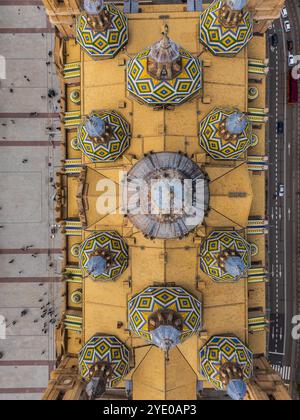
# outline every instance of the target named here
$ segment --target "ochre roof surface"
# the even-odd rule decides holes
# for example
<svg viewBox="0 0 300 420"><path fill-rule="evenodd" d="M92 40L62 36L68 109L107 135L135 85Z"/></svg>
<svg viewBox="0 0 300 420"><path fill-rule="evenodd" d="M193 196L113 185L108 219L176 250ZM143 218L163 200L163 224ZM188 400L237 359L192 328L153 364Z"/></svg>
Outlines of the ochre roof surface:
<svg viewBox="0 0 300 420"><path fill-rule="evenodd" d="M83 311L82 344L96 333L115 335L129 347L145 345L142 339L131 335L127 329L127 301L135 294L152 285L173 283L184 288L203 301L204 326L202 334L193 337L170 352L170 361L166 363L164 353L158 348L138 349L135 353L135 366L128 377L133 379L133 398L138 399L196 399L196 378L204 381L204 387L212 387L198 372L198 351L212 335L228 333L235 335L249 345L254 354L265 352L266 332L248 334L248 306L265 308L265 284L252 284L249 296L247 278L233 284L216 284L200 270L198 254L201 242L210 231L217 228L238 229L244 236L249 217L265 217L264 189L265 177L263 172L256 175L249 171L244 155L241 161L217 162L208 157L199 145L198 136L199 122L215 107L235 107L245 113L248 108L248 56L264 60L265 48L265 37L254 38L235 58L221 58L204 51L198 40L199 13L184 12L184 6L159 6L141 6L142 13L129 15L129 41L126 51L107 61L94 61L71 40L66 43L68 62L81 61L81 104L79 110L68 100L67 111L77 109L84 116L97 109L113 109L122 114L130 124L132 135L130 147L120 159L112 163L91 163L87 157L69 147L69 141L77 135L72 131L67 132L68 158L82 158L82 163L88 166L86 179L88 208L87 217L87 230L82 232L82 237L68 237L68 263L73 264L77 262L69 250L73 244L83 242L94 230L114 230L121 234L129 246L129 267L115 282L97 283L88 278L83 283ZM211 209L203 225L183 240L148 240L125 218L120 214L100 215L96 213L97 182L105 178L114 180L118 192L119 170L127 171L148 151L180 151L186 153L205 169L210 177ZM204 81L203 97L184 104L171 111L163 110L157 112L129 97L126 91L126 65L128 55L132 56L159 39L164 22L168 24L170 37L194 55L202 53ZM68 177L68 217L78 217L76 198L77 182L76 177ZM255 235L247 239L259 246L259 253L252 260L264 265L264 236ZM264 129L258 129L259 144L247 153L255 155L264 155ZM250 106L264 107L265 87L264 81L259 87L260 95L256 103ZM73 332L68 332L72 338L69 345L73 352L77 349Z"/></svg>

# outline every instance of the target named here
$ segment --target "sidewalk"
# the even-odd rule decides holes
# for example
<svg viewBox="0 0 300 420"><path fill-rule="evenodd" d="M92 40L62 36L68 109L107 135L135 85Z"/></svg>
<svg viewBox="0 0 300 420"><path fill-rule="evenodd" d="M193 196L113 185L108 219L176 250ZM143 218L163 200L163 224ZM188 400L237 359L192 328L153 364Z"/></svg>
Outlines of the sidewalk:
<svg viewBox="0 0 300 420"><path fill-rule="evenodd" d="M59 292L60 244L59 233L51 240L50 228L54 220L52 179L60 161L60 137L58 116L59 108L58 97L48 99L48 90L53 89L59 94L52 54L54 36L47 20L42 6L30 5L22 6L14 5L17 1L12 0L9 6L0 6L0 54L6 58L7 80L1 80L0 91L0 191L0 303L0 314L7 319L7 340L0 340L0 352L4 354L0 361L0 399L39 399L48 383L49 373L53 369L55 357L54 344L54 324L48 324L50 317L41 318L41 307L49 302L57 314L60 304ZM42 332L45 322L46 333ZM20 315L25 310L27 314Z"/></svg>

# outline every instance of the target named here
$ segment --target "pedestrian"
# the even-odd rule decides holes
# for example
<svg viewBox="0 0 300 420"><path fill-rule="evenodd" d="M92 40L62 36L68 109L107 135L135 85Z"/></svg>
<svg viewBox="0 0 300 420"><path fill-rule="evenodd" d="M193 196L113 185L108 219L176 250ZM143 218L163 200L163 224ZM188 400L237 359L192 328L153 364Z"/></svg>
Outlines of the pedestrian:
<svg viewBox="0 0 300 420"><path fill-rule="evenodd" d="M37 323L38 323L38 319L36 319L32 322Z"/></svg>
<svg viewBox="0 0 300 420"><path fill-rule="evenodd" d="M19 274L22 274L23 272L23 270L19 271Z"/></svg>
<svg viewBox="0 0 300 420"><path fill-rule="evenodd" d="M13 320L15 321L12 321L12 324L13 326L16 325L17 321Z"/></svg>
<svg viewBox="0 0 300 420"><path fill-rule="evenodd" d="M23 316L27 315L28 311L27 310L23 310L21 313L21 317L25 317Z"/></svg>
<svg viewBox="0 0 300 420"><path fill-rule="evenodd" d="M32 257L36 258L37 256L37 254L32 254Z"/></svg>
<svg viewBox="0 0 300 420"><path fill-rule="evenodd" d="M0 359L2 359L4 355L1 351L0 354Z"/></svg>
<svg viewBox="0 0 300 420"><path fill-rule="evenodd" d="M16 260L13 259L9 261L9 264L11 264Z"/></svg>

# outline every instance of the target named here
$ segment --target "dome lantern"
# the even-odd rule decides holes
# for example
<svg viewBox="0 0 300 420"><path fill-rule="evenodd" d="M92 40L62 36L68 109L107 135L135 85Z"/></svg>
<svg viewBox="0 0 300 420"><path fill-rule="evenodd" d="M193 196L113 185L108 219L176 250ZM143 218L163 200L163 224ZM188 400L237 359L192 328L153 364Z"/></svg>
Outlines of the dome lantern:
<svg viewBox="0 0 300 420"><path fill-rule="evenodd" d="M87 21L90 26L94 32L98 31L103 32L109 28L110 24L110 16L109 12L107 8L105 8L103 0L84 0L84 9L87 14Z"/></svg>
<svg viewBox="0 0 300 420"><path fill-rule="evenodd" d="M154 78L158 80L171 80L177 77L181 73L182 69L182 59L180 55L180 51L178 45L168 37L168 28L166 24L163 33L163 38L159 41L152 45L148 58L147 66L149 74Z"/></svg>
<svg viewBox="0 0 300 420"><path fill-rule="evenodd" d="M112 133L112 131L109 125L103 120L98 116L94 114L88 117L87 118L85 126L89 139L90 139L97 145L104 143L106 143L110 140Z"/></svg>
<svg viewBox="0 0 300 420"><path fill-rule="evenodd" d="M243 17L243 10L247 3L247 0L224 0L223 3L222 7L220 10L220 20L225 27L233 27L238 26L241 21L242 23Z"/></svg>
<svg viewBox="0 0 300 420"><path fill-rule="evenodd" d="M228 384L227 389L227 393L233 401L234 400L244 400L247 391L247 387L245 383L242 379L232 379Z"/></svg>

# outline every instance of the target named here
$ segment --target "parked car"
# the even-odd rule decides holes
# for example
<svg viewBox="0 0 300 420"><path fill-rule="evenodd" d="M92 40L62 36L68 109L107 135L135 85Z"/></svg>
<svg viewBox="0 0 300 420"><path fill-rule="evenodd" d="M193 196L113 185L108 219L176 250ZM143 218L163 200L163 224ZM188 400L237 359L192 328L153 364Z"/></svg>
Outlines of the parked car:
<svg viewBox="0 0 300 420"><path fill-rule="evenodd" d="M284 197L285 192L285 188L283 184L280 184L278 187L278 196L280 197Z"/></svg>
<svg viewBox="0 0 300 420"><path fill-rule="evenodd" d="M284 21L284 27L286 33L287 31L287 33L291 31L291 25L289 20L285 20L287 21Z"/></svg>
<svg viewBox="0 0 300 420"><path fill-rule="evenodd" d="M279 42L278 37L278 35L277 34L273 34L271 37L271 42L273 47L277 47Z"/></svg>
<svg viewBox="0 0 300 420"><path fill-rule="evenodd" d="M289 52L288 57L288 64L291 68L292 67L296 64L295 61L294 55Z"/></svg>
<svg viewBox="0 0 300 420"><path fill-rule="evenodd" d="M284 132L284 123L282 121L278 121L277 126L277 130L278 134L283 134Z"/></svg>
<svg viewBox="0 0 300 420"><path fill-rule="evenodd" d="M293 49L293 41L292 40L288 40L287 43L287 45L288 51L292 51Z"/></svg>
<svg viewBox="0 0 300 420"><path fill-rule="evenodd" d="M288 12L286 6L284 6L281 12L282 19L283 17L284 19L288 17Z"/></svg>

